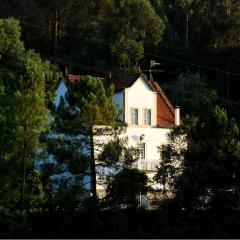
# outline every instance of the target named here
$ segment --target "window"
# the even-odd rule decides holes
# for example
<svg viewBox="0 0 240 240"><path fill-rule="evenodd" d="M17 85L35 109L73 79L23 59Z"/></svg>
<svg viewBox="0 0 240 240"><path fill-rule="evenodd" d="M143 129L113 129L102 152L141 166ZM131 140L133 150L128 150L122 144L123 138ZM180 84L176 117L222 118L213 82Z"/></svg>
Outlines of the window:
<svg viewBox="0 0 240 240"><path fill-rule="evenodd" d="M139 154L139 159L145 159L145 143L140 143L142 144L138 144Z"/></svg>
<svg viewBox="0 0 240 240"><path fill-rule="evenodd" d="M151 125L151 110L149 109L144 109L144 125Z"/></svg>
<svg viewBox="0 0 240 240"><path fill-rule="evenodd" d="M136 125L138 125L138 109L136 109L132 108L131 111L131 124Z"/></svg>

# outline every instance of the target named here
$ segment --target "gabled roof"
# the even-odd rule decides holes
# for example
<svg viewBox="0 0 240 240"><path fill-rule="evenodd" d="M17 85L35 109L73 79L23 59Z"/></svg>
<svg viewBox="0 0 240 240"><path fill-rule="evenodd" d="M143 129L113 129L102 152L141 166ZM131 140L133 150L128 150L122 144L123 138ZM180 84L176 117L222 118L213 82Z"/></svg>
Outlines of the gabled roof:
<svg viewBox="0 0 240 240"><path fill-rule="evenodd" d="M116 76L109 78L111 77L107 77L103 79L104 85L109 85L113 84L114 86L115 92L118 92L122 91L126 88L128 88L132 86L139 77L139 74L131 74L127 75L119 76L114 77Z"/></svg>
<svg viewBox="0 0 240 240"><path fill-rule="evenodd" d="M97 77L96 78L101 80L104 84L106 86L113 84L114 86L115 92L119 92L133 85L135 81L139 78L139 74L130 74L128 75L121 76L107 77L103 78ZM84 75L75 75L67 74L66 77L68 83L73 84L74 84L74 82L84 78Z"/></svg>
<svg viewBox="0 0 240 240"><path fill-rule="evenodd" d="M135 74L124 75L120 76L108 77L103 78L97 77L96 78L101 80L104 84L106 86L113 84L114 86L115 92L119 92L125 90L123 89L128 88L130 87L140 78L142 78L152 91L157 91L157 88L150 82L154 82L148 80L145 74L141 73L137 73ZM66 77L68 83L73 84L74 84L74 82L82 79L83 77L84 79L84 75L75 75L67 74Z"/></svg>
<svg viewBox="0 0 240 240"><path fill-rule="evenodd" d="M113 84L115 89L115 92L120 92L127 88L131 87L139 78L143 79L143 80L149 87L152 91L156 92L158 96L157 99L157 103L160 109L158 110L164 113L165 114L163 114L159 112L159 125L163 125L162 121L165 121L167 126L168 125L174 124L174 108L165 94L157 82L148 79L146 75L142 73L139 73L135 74L131 74L123 76L118 76L120 77L115 76L102 78L96 77L97 78L101 80L105 86L109 86L109 85ZM67 82L71 85L73 85L75 81L76 81L80 80L84 78L84 75L75 75L67 74L66 77ZM170 118L173 123L169 124L169 123ZM166 118L166 120L162 119ZM167 111L167 116L166 114Z"/></svg>

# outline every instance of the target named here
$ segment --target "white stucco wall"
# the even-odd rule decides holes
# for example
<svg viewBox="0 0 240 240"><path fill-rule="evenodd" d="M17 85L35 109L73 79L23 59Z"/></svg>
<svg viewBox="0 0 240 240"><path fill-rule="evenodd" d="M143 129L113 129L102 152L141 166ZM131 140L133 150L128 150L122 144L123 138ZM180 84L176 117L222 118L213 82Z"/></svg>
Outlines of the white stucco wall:
<svg viewBox="0 0 240 240"><path fill-rule="evenodd" d="M160 156L158 149L159 146L167 142L167 133L169 133L171 129L169 128L156 128L157 93L152 91L143 79L141 77L129 88L125 88L125 121L128 125L127 130L125 136L129 137L128 138L128 142L129 146L137 147L138 143L145 143L145 160L149 162L153 165L155 162L159 162ZM131 125L131 113L130 115L131 108L138 108L138 125ZM144 125L144 121L143 112L144 109L151 109L151 126ZM145 136L141 142L140 138L141 134ZM137 167L142 168L140 161Z"/></svg>
<svg viewBox="0 0 240 240"><path fill-rule="evenodd" d="M153 92L144 81L142 78L139 78L130 88L126 88L125 91L125 120L130 126L130 117L131 117L130 113L130 109L133 108L137 108L138 110L138 115L139 125L143 125L143 110L146 109L151 109L151 125L154 126L156 125L156 101L157 97L156 92Z"/></svg>
<svg viewBox="0 0 240 240"><path fill-rule="evenodd" d="M150 162L154 164L159 163L160 159L160 155L158 151L158 147L163 144L167 143L167 133L169 133L171 129L169 128L159 128L155 127L156 125L157 94L150 89L143 79L139 78L130 88L123 89L125 90L114 94L114 101L119 107L119 108L124 110L124 115L126 116L121 115L120 119L125 121L128 125L126 132L123 137L127 137L129 146L137 147L138 143L145 143L145 162ZM140 124L136 126L130 124L130 108L137 108L139 112L138 119ZM58 87L57 92L57 97L55 101L56 106L59 104L61 96L64 96L67 91L66 85L62 81ZM151 109L151 126L143 126L143 109ZM155 173L154 171L151 171L146 173L151 179ZM100 190L104 190L104 186L98 184L97 189ZM136 165L140 168L142 167L140 159ZM100 139L104 142L107 142L107 137L103 137ZM144 139L140 141L140 135L145 135ZM85 181L87 183L90 179L87 175ZM86 184L86 189L87 188L90 188L90 184Z"/></svg>
<svg viewBox="0 0 240 240"><path fill-rule="evenodd" d="M135 166L136 167L143 170L146 170L147 175L151 181L156 173L156 167L160 162L160 155L158 151L158 147L163 144L167 144L167 134L172 130L169 128L164 128L148 127L140 126L136 127L130 126L126 128L126 132L119 137L125 138L126 136L128 139L128 145L129 147L134 146L132 147L137 147L139 143L145 143L145 158L146 159L142 160L139 159ZM103 196L104 196L105 189L105 185L97 184L97 191L102 193L99 194ZM161 185L154 183L153 185L151 184L152 187L158 189L162 187ZM140 141L140 136L144 134L145 135L144 139ZM104 139L106 142L110 138L106 137ZM108 172L107 168L105 172ZM148 169L145 168L147 167Z"/></svg>
<svg viewBox="0 0 240 240"><path fill-rule="evenodd" d="M157 163L158 164L160 160L160 155L158 151L158 147L163 144L167 144L167 135L170 131L171 129L166 128L144 127L128 127L126 133L126 134L128 138L128 142L129 146L138 147L136 146L140 143L144 143L145 145L145 161L150 163L149 164L153 166ZM142 168L141 161L140 159L137 167ZM144 139L140 140L140 135L144 135Z"/></svg>

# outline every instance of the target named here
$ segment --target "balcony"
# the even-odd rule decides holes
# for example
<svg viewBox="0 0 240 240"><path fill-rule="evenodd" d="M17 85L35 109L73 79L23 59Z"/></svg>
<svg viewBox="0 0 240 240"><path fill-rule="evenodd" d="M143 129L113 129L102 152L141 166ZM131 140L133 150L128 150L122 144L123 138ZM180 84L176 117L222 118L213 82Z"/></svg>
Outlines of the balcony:
<svg viewBox="0 0 240 240"><path fill-rule="evenodd" d="M155 171L158 169L156 168L159 163L159 160L143 159L141 159L133 163L133 167L136 168L147 171Z"/></svg>

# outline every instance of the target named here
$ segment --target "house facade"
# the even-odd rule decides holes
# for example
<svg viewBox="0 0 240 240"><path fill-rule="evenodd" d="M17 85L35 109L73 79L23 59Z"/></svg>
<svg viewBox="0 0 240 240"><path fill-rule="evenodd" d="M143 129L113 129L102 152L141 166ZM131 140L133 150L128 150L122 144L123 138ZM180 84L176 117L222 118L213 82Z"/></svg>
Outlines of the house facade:
<svg viewBox="0 0 240 240"><path fill-rule="evenodd" d="M160 160L160 155L158 151L158 147L167 142L167 135L173 127L180 125L180 110L178 106L174 108L158 84L152 80L149 80L143 73L122 77L113 77L109 76L101 79L105 85L113 84L115 88L114 101L122 110L121 120L127 124L125 136L128 138L128 145L139 148L139 160L133 164L136 167L145 171L150 179L156 174L156 166ZM67 90L67 88L64 82L61 82L58 87L58 92L56 102L58 104L61 95L64 95ZM82 78L80 75L71 75L67 74L65 80L71 83ZM104 195L104 187L98 185L98 193L100 197Z"/></svg>
<svg viewBox="0 0 240 240"><path fill-rule="evenodd" d="M140 151L139 161L137 164L138 168L148 171L152 171L156 170L156 165L159 161L159 157L158 148L161 144L166 143L167 135L171 128L180 124L179 108L174 108L169 101L158 84L153 81L149 81L144 74L141 74L125 84L124 87L117 88L114 97L114 102L124 109L124 113L122 117L123 121L128 125L126 134L129 141L129 146L139 147ZM114 83L115 87L118 83Z"/></svg>

